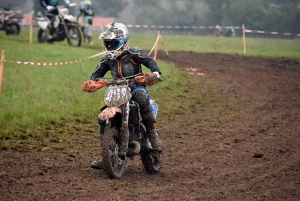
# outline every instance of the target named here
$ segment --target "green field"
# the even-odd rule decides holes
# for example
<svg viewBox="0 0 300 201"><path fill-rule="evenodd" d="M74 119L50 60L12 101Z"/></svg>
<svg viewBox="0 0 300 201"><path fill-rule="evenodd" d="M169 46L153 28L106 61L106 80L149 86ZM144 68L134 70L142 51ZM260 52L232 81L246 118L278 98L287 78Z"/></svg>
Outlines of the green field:
<svg viewBox="0 0 300 201"><path fill-rule="evenodd" d="M92 94L86 93L81 90L81 84L88 79L99 61L101 57L96 57L79 62L65 65L51 66L44 66L22 65L5 62L2 89L0 96L0 145L2 149L30 146L37 146L46 144L45 138L58 139L63 138L64 133L74 133L80 131L85 124L91 124L90 128L84 128L83 133L96 134L98 128L96 122L98 111L104 104L102 100L104 89ZM217 81L207 82L202 94L193 95L193 89L203 81L175 68L169 63L157 61L163 73L163 82L148 88L151 96L155 98L160 105L160 115L164 116L166 120L172 120L172 114L183 114L187 109L196 105L211 104L212 99L222 98ZM9 61L44 62L63 62L83 59L103 51L102 42L96 39L100 33L94 32L94 45L91 47L84 43L81 47L69 47L66 41L53 44L38 44L36 38L37 32L35 28L33 35L33 43L29 44L29 31L22 29L20 36L6 36L4 32L0 32L0 51L5 50L5 59ZM163 39L168 51L219 52L229 54L243 54L242 38L222 38L187 36L178 36L162 35ZM293 58L300 59L300 40L247 39L247 55L256 56ZM157 35L131 34L130 43L148 51L153 47ZM205 95L206 91L210 91L210 96ZM164 50L160 42L159 49ZM193 101L184 101L187 97ZM177 100L170 104L171 99Z"/></svg>

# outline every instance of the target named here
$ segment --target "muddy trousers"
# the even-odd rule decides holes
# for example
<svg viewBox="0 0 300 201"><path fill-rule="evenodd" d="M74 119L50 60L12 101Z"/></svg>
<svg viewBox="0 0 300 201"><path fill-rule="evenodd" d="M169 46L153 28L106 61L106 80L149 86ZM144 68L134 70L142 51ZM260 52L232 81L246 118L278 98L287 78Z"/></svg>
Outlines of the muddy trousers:
<svg viewBox="0 0 300 201"><path fill-rule="evenodd" d="M154 116L153 112L152 112L145 114L141 114L142 118L146 128L146 133L147 137L149 140L151 144L152 148L158 149L161 150L162 148L162 142L159 136L155 127L155 124L156 120Z"/></svg>
<svg viewBox="0 0 300 201"><path fill-rule="evenodd" d="M56 17L59 13L57 8L54 9L48 12L46 16L47 16L47 18L51 21L49 29L50 36L51 35L53 36L55 32L57 27L55 25L55 21L59 19L56 19Z"/></svg>
<svg viewBox="0 0 300 201"><path fill-rule="evenodd" d="M92 36L91 27L93 19L93 17L89 16L85 16L84 19L84 34L86 39L87 37L88 42L91 43L92 41Z"/></svg>
<svg viewBox="0 0 300 201"><path fill-rule="evenodd" d="M153 148L159 149L162 148L162 143L160 139L156 130L155 125L156 120L153 113L153 110L150 104L150 99L147 88L144 86L139 85L134 87L133 87L131 92L132 96L132 99L138 104L140 108L140 112L145 126L146 128L146 134Z"/></svg>

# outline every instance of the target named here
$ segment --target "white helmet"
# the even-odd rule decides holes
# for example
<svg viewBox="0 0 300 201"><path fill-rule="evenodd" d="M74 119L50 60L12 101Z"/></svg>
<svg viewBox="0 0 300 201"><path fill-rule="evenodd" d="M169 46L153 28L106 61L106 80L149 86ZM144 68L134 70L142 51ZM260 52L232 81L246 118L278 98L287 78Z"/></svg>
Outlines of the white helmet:
<svg viewBox="0 0 300 201"><path fill-rule="evenodd" d="M110 23L105 27L104 32L100 34L99 39L103 40L104 45L110 59L113 59L117 57L121 54L126 50L128 49L129 38L129 34L127 29L125 25L121 23Z"/></svg>

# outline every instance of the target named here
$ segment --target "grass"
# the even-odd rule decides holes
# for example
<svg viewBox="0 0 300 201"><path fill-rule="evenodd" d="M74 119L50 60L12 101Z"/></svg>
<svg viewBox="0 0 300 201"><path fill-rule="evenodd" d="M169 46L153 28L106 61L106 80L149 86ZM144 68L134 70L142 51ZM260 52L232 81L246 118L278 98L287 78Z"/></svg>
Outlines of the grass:
<svg viewBox="0 0 300 201"><path fill-rule="evenodd" d="M229 54L235 54L244 55L243 48L243 43L242 38L212 37L183 36L163 36L164 43L168 46L168 51L177 51L177 50L198 52L209 53L213 52ZM296 59L300 59L300 40L287 40L273 39L251 38L246 38L246 56L251 56L274 57L282 57Z"/></svg>
<svg viewBox="0 0 300 201"><path fill-rule="evenodd" d="M98 127L96 123L96 117L99 110L104 104L102 100L105 90L103 89L91 94L81 91L81 83L88 80L101 57L96 57L79 62L65 65L53 66L43 66L21 65L13 63L5 62L2 89L0 96L0 148L7 149L27 146L40 146L52 142L58 142L62 140L69 140L65 136L74 133L93 134L97 133ZM162 120L166 122L174 119L176 115L181 115L197 107L213 107L221 103L226 98L220 91L218 81L211 80L203 84L203 80L176 69L169 63L157 61L163 73L164 82L160 83L149 88L150 94L159 103ZM38 43L35 37L33 43L29 45L28 30L22 28L20 36L6 36L4 32L0 32L0 50L6 50L6 60L11 61L56 62L72 61L89 57L103 51L101 40L94 39L94 45L91 49L86 43L79 47L69 47L66 41L55 43L51 45ZM242 54L241 38L221 38L186 36L162 36L169 52L170 51L218 52L232 54ZM275 57L299 58L300 46L299 41L283 40L249 39L247 55ZM130 43L147 50L151 49L156 39L156 35L131 34ZM219 112L226 114L226 108ZM38 34L35 28L33 36ZM163 50L161 43L158 49ZM99 33L95 32L96 39ZM202 88L198 89L199 84Z"/></svg>

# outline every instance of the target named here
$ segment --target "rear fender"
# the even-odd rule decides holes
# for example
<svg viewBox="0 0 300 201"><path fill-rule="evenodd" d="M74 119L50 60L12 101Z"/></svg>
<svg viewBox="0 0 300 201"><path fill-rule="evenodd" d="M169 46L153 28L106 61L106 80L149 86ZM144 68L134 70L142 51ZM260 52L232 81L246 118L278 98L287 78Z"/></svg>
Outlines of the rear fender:
<svg viewBox="0 0 300 201"><path fill-rule="evenodd" d="M122 113L121 109L117 107L107 107L109 108L105 108L98 116L99 119L104 121L108 119L113 118L116 114L117 113Z"/></svg>

